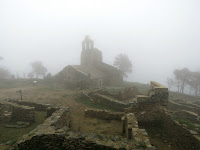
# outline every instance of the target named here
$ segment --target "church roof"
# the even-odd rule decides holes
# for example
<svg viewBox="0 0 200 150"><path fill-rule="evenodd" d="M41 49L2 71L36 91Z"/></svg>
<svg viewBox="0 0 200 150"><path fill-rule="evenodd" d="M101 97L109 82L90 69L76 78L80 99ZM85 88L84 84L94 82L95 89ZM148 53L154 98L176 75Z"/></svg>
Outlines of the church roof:
<svg viewBox="0 0 200 150"><path fill-rule="evenodd" d="M78 65L71 65L72 67L83 74L87 76L90 76L91 79L95 79L102 78L106 76L107 75L95 67L94 66L90 66Z"/></svg>

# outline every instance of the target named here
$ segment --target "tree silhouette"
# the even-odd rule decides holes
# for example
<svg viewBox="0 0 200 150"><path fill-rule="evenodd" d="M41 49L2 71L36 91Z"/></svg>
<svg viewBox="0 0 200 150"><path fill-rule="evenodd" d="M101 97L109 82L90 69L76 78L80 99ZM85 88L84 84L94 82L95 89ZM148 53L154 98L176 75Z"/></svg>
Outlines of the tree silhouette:
<svg viewBox="0 0 200 150"><path fill-rule="evenodd" d="M116 56L114 62L114 66L115 66L123 73L123 77L127 77L127 74L125 73L131 73L132 71L132 62L131 62L126 54L120 54Z"/></svg>
<svg viewBox="0 0 200 150"><path fill-rule="evenodd" d="M44 78L46 71L47 73L47 68L43 66L42 62L40 61L36 61L32 63L31 64L33 70L31 71L35 74L36 74L37 79L39 75L42 75Z"/></svg>

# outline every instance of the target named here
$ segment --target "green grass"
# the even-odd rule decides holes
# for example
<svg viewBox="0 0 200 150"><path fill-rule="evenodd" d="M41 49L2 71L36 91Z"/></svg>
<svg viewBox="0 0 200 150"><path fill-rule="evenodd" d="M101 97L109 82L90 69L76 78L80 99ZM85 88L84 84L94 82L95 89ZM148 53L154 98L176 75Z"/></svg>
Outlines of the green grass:
<svg viewBox="0 0 200 150"><path fill-rule="evenodd" d="M144 84L136 82L125 82L124 85L125 87L129 87L133 86L136 87L141 94L147 94L147 92L150 88L150 85L148 84Z"/></svg>
<svg viewBox="0 0 200 150"><path fill-rule="evenodd" d="M76 95L75 101L76 100L78 102L83 104L91 108L93 108L105 110L115 111L115 112L119 110L117 110L108 106L99 104L90 100L86 98L81 97L80 95Z"/></svg>
<svg viewBox="0 0 200 150"><path fill-rule="evenodd" d="M181 124L186 124L189 128L190 129L194 129L192 130L198 129L200 132L200 125L195 124L188 120L187 120L180 118L175 118L173 119L177 121Z"/></svg>
<svg viewBox="0 0 200 150"><path fill-rule="evenodd" d="M6 142L10 140L12 142L10 143L15 143L17 139L25 134L29 133L31 131L36 128L39 124L42 124L45 119L46 112L38 111L36 111L36 119L34 123L30 126L26 128L17 129L15 128L6 128L5 129L4 124L0 124L0 142L2 143Z"/></svg>
<svg viewBox="0 0 200 150"><path fill-rule="evenodd" d="M197 97L195 96L183 94L175 92L171 92L170 90L169 95L169 99L180 99L186 101L200 101L200 97L198 95Z"/></svg>
<svg viewBox="0 0 200 150"><path fill-rule="evenodd" d="M42 82L42 80L40 79L13 79L15 80L7 79L0 79L0 89L5 89L16 88L28 86L32 86L33 85L33 81L36 80Z"/></svg>

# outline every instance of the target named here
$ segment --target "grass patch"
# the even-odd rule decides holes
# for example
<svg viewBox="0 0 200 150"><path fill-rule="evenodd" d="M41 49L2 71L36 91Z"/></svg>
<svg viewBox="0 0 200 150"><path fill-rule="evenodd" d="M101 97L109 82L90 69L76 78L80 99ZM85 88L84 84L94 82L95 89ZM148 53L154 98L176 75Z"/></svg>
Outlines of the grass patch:
<svg viewBox="0 0 200 150"><path fill-rule="evenodd" d="M13 142L17 139L25 134L29 133L31 131L36 128L39 124L42 124L45 119L46 112L38 111L35 112L36 118L35 122L28 127L26 128L22 128L18 129L14 128L6 128L5 129L4 124L0 124L0 142L3 143L9 141L10 139L12 143Z"/></svg>
<svg viewBox="0 0 200 150"><path fill-rule="evenodd" d="M180 118L175 118L173 119L177 121L181 124L186 124L189 128L190 129L194 129L192 130L197 129L200 131L200 126L191 122L191 121Z"/></svg>
<svg viewBox="0 0 200 150"><path fill-rule="evenodd" d="M93 108L105 110L108 110L117 112L118 110L115 109L111 107L104 105L99 104L86 98L81 97L80 93L79 95L76 95L75 101L76 101L83 104L89 106L87 107Z"/></svg>
<svg viewBox="0 0 200 150"><path fill-rule="evenodd" d="M125 82L124 85L125 87L129 87L133 86L136 87L141 94L147 94L148 90L150 89L150 85L148 84L144 84L136 82Z"/></svg>

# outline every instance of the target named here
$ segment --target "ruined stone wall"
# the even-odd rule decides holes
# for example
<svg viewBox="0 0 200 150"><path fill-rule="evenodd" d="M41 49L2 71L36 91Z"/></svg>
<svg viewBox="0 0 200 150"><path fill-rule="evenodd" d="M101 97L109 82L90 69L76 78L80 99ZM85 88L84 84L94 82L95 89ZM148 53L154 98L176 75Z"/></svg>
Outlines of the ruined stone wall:
<svg viewBox="0 0 200 150"><path fill-rule="evenodd" d="M20 121L24 121L32 123L35 122L35 109L33 107L25 106L15 106L17 107L13 107L12 115L11 117L11 121L15 122Z"/></svg>
<svg viewBox="0 0 200 150"><path fill-rule="evenodd" d="M75 150L75 149L79 150L83 149L100 150L126 150L130 149L135 150L138 148L134 143L133 141L130 141L125 138L115 136L99 135L94 133L90 134L84 133L77 133L69 131L70 127L70 111L69 107L63 107L57 111L53 113L51 117L47 118L43 124L39 126L28 134L25 135L21 138L18 141L15 145L16 150L17 149L24 150L42 150L46 149L65 150Z"/></svg>
<svg viewBox="0 0 200 150"><path fill-rule="evenodd" d="M151 144L149 140L148 135L145 129L139 129L138 124L138 122L134 114L132 113L127 113L123 118L122 116L123 128L123 134L125 134L127 138L127 139L132 140L134 141L135 145L140 146L144 146L146 150L147 149L155 150L155 149Z"/></svg>
<svg viewBox="0 0 200 150"><path fill-rule="evenodd" d="M88 94L91 98L92 96L93 101L94 101L99 104L108 106L115 109L119 111L125 111L123 110L131 105L128 103L123 102L115 99L113 99L104 95L103 95L96 93L92 93L94 92Z"/></svg>
<svg viewBox="0 0 200 150"><path fill-rule="evenodd" d="M165 136L166 140L167 140L174 143L179 146L180 149L183 150L199 150L200 148L200 136L198 135L193 134L193 132L182 126L177 122L171 119L169 115L163 113L162 115L161 113L162 125L162 129L163 133Z"/></svg>
<svg viewBox="0 0 200 150"><path fill-rule="evenodd" d="M25 101L21 101L12 99L7 99L9 100L5 100L12 103L15 103L21 105L27 106L34 107L36 111L46 111L46 110L50 105L39 104L37 103Z"/></svg>
<svg viewBox="0 0 200 150"><path fill-rule="evenodd" d="M57 134L41 135L35 136L31 139L26 141L18 146L20 150L46 150L44 149L53 150L81 150L85 149L90 150L127 150L129 149L134 150L138 150L138 149L130 144L130 147L129 145L130 141L129 143L126 139L115 138L117 137L108 137L95 134L85 134L69 132L65 134Z"/></svg>
<svg viewBox="0 0 200 150"><path fill-rule="evenodd" d="M118 112L113 112L104 110L94 109L86 109L85 112L85 116L88 117L92 117L104 120L116 120L121 121L121 119L124 115L124 113Z"/></svg>
<svg viewBox="0 0 200 150"><path fill-rule="evenodd" d="M1 106L0 108L2 112L0 118L2 119L0 119L1 121L6 123L11 122L24 121L32 123L35 122L35 109L32 107L20 105L13 103L12 103L5 101L1 101L0 106Z"/></svg>
<svg viewBox="0 0 200 150"><path fill-rule="evenodd" d="M42 145L37 145L38 144L34 142L34 138L37 137L38 141L40 139L41 135L42 135L46 134L48 138L49 133L50 134L64 133L65 131L69 129L71 123L71 119L70 108L68 107L63 107L61 108L52 114L52 116L51 116L45 120L43 124L38 126L32 131L30 133L23 136L18 140L17 145L20 149L32 149L33 144L34 145L36 146L42 147ZM47 138L46 141L51 140ZM59 140L60 139L56 140L59 141Z"/></svg>

